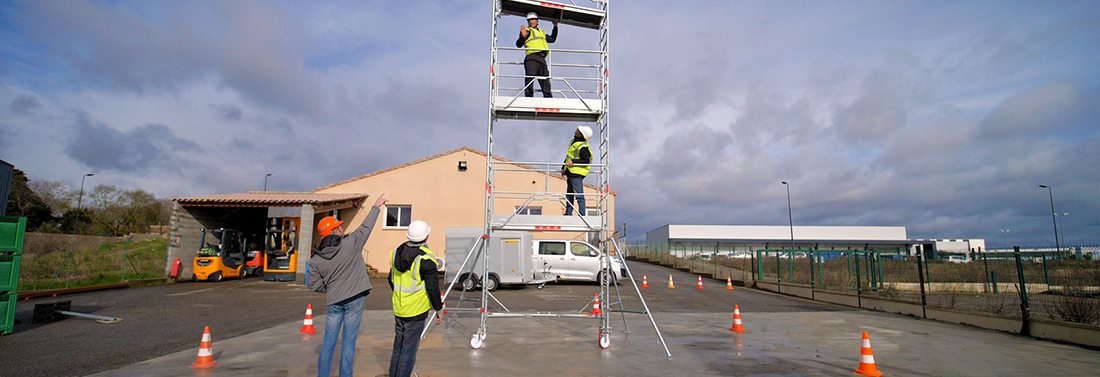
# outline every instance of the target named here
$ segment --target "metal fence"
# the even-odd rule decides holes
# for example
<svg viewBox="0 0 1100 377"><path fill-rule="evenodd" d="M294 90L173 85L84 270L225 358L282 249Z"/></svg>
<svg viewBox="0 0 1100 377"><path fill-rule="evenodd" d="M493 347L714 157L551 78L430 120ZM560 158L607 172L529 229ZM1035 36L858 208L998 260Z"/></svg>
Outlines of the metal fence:
<svg viewBox="0 0 1100 377"><path fill-rule="evenodd" d="M895 299L933 307L986 313L1011 318L1042 318L1060 321L1100 325L1100 261L1078 257L1080 253L1005 252L976 254L974 259L958 263L941 260L929 260L921 256L898 255L896 251L856 250L737 250L733 246L708 245L678 245L668 248L634 245L626 248L625 255L658 263L694 273L704 274L720 278L729 276L747 282L752 280L809 286L813 289Z"/></svg>

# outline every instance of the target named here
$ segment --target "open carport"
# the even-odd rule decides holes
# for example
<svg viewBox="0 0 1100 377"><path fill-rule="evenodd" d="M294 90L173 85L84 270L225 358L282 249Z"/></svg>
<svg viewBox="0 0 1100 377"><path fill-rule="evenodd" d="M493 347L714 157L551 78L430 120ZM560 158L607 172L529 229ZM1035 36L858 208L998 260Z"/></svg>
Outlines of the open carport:
<svg viewBox="0 0 1100 377"><path fill-rule="evenodd" d="M260 246L266 230L277 219L300 219L300 223L294 222L294 228L311 230L294 232L295 244L307 257L296 258L295 269L299 275L304 273L309 251L317 237L314 224L324 216L334 216L345 221L355 215L366 194L334 194L267 192L249 192L249 193L173 198L173 210L170 223L166 270L166 275L171 275L176 258L180 260L180 268L176 276L182 279L189 279L193 274L193 262L201 245L203 230L224 228L240 231L245 245L254 243Z"/></svg>

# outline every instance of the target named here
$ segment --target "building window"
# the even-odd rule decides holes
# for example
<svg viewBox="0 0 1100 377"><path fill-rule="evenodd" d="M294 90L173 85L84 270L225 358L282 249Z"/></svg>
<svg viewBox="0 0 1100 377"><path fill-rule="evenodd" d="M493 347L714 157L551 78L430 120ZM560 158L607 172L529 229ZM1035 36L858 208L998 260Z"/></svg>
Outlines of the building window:
<svg viewBox="0 0 1100 377"><path fill-rule="evenodd" d="M542 206L535 206L521 207L517 206L515 213L521 215L542 215Z"/></svg>
<svg viewBox="0 0 1100 377"><path fill-rule="evenodd" d="M386 227L408 227L412 220L411 219L412 207L407 205L386 205Z"/></svg>

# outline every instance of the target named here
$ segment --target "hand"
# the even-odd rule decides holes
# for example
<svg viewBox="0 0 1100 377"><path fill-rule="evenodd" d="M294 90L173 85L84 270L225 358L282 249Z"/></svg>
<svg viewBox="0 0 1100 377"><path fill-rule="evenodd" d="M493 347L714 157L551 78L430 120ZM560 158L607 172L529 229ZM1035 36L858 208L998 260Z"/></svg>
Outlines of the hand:
<svg viewBox="0 0 1100 377"><path fill-rule="evenodd" d="M384 198L384 193L383 193L379 195L379 197L374 204L374 207L379 207L379 208L383 205L388 202L388 200Z"/></svg>
<svg viewBox="0 0 1100 377"><path fill-rule="evenodd" d="M574 165L573 164L572 160L567 160L566 164L565 165L570 167Z"/></svg>
<svg viewBox="0 0 1100 377"><path fill-rule="evenodd" d="M555 28L558 27L558 21L553 21L553 25Z"/></svg>
<svg viewBox="0 0 1100 377"><path fill-rule="evenodd" d="M529 33L527 27L522 25L520 27L520 34L523 38L527 38Z"/></svg>
<svg viewBox="0 0 1100 377"><path fill-rule="evenodd" d="M443 319L440 313L438 312L436 312L435 317L437 321L436 325L438 325L442 323Z"/></svg>

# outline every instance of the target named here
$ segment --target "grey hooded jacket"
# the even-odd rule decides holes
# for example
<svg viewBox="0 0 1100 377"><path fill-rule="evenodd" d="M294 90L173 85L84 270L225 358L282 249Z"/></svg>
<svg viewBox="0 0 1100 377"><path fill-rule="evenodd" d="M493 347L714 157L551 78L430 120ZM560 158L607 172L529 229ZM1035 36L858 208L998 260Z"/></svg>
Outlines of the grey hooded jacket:
<svg viewBox="0 0 1100 377"><path fill-rule="evenodd" d="M310 259L310 264L308 272L308 288L316 292L326 293L326 305L333 305L354 297L368 293L372 288L369 278L367 267L362 255L362 251L366 242L376 223L380 210L372 206L366 219L356 230L343 236L330 235L322 240L321 247Z"/></svg>

